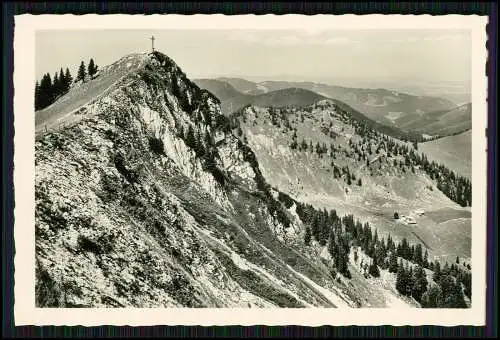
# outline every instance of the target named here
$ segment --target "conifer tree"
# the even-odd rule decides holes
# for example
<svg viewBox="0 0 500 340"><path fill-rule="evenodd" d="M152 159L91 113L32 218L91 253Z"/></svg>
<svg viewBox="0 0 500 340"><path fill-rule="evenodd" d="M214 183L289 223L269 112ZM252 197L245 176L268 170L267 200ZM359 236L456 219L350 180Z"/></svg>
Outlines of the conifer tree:
<svg viewBox="0 0 500 340"><path fill-rule="evenodd" d="M68 91L70 87L73 80L72 76L69 70L69 68L66 68L64 79L65 79L65 91Z"/></svg>
<svg viewBox="0 0 500 340"><path fill-rule="evenodd" d="M52 101L53 101L58 97L59 93L60 83L59 79L58 74L56 71L53 78L53 85L52 83L51 93Z"/></svg>
<svg viewBox="0 0 500 340"><path fill-rule="evenodd" d="M52 99L51 97L52 85L52 81L49 73L46 73L42 78L39 89L39 105L40 103L39 109L41 109L49 105L50 105Z"/></svg>
<svg viewBox="0 0 500 340"><path fill-rule="evenodd" d="M391 252L395 250L394 245L394 243L390 234L389 234L387 238L387 250L391 251Z"/></svg>
<svg viewBox="0 0 500 340"><path fill-rule="evenodd" d="M377 259L378 258L374 257L372 263L369 268L369 274L373 276L374 277L378 277L380 276L380 272L377 263Z"/></svg>
<svg viewBox="0 0 500 340"><path fill-rule="evenodd" d="M392 251L389 258L389 272L396 273L398 272L398 266L397 257L394 251Z"/></svg>
<svg viewBox="0 0 500 340"><path fill-rule="evenodd" d="M406 271L401 261L398 266L398 268L396 280L396 284L395 286L397 291L401 294L406 295L406 288L407 284L406 279Z"/></svg>
<svg viewBox="0 0 500 340"><path fill-rule="evenodd" d="M440 264L436 259L434 266L433 281L438 283L441 275L441 268Z"/></svg>
<svg viewBox="0 0 500 340"><path fill-rule="evenodd" d="M338 245L339 251L339 270L341 274L350 279L351 275L348 268L349 254L350 247L349 245L349 241L346 234L343 235L339 235L340 243L339 247Z"/></svg>
<svg viewBox="0 0 500 340"><path fill-rule="evenodd" d="M440 285L434 284L422 295L421 302L421 307L426 308L439 308L442 304L441 299L442 301L442 297Z"/></svg>
<svg viewBox="0 0 500 340"><path fill-rule="evenodd" d="M35 110L39 110L40 108L40 86L38 81L37 79L35 86L35 100L34 104L35 106Z"/></svg>
<svg viewBox="0 0 500 340"><path fill-rule="evenodd" d="M88 75L92 77L94 75L97 73L98 68L93 59L94 58L91 58L88 65Z"/></svg>
<svg viewBox="0 0 500 340"><path fill-rule="evenodd" d="M198 156L202 158L205 152L204 142L203 133L201 130L198 130L198 132L196 136L195 137L195 151L197 155Z"/></svg>
<svg viewBox="0 0 500 340"><path fill-rule="evenodd" d="M405 277L406 283L406 294L404 295L410 296L412 295L412 291L414 283L413 270L411 265L410 265L408 270L405 270L405 274L406 278Z"/></svg>
<svg viewBox="0 0 500 340"><path fill-rule="evenodd" d="M417 266L417 268L415 271L414 275L414 279L412 291L412 295L416 300L420 302L423 294L424 294L427 289L427 285L428 283L425 272L421 266Z"/></svg>
<svg viewBox="0 0 500 340"><path fill-rule="evenodd" d="M66 81L64 73L62 68L60 68L59 75L59 83L58 90L59 94L63 94L67 92L66 85Z"/></svg>
<svg viewBox="0 0 500 340"><path fill-rule="evenodd" d="M328 246L328 251L333 260L335 266L337 265L336 256L336 250L338 246L336 244L335 235L333 231L330 231Z"/></svg>
<svg viewBox="0 0 500 340"><path fill-rule="evenodd" d="M452 276L448 275L444 275L441 279L439 283L441 287L443 299L443 302L441 307L446 308L465 308L466 306L463 293L461 284L455 280Z"/></svg>
<svg viewBox="0 0 500 340"><path fill-rule="evenodd" d="M185 140L187 146L192 149L195 149L196 145L196 141L193 127L191 126L193 125L189 125Z"/></svg>
<svg viewBox="0 0 500 340"><path fill-rule="evenodd" d="M447 261L442 269L442 274L444 275L448 275L450 272L450 267L448 262Z"/></svg>
<svg viewBox="0 0 500 340"><path fill-rule="evenodd" d="M304 241L306 245L310 245L311 237L311 230L309 226L306 226L305 232Z"/></svg>
<svg viewBox="0 0 500 340"><path fill-rule="evenodd" d="M387 268L386 263L387 265L386 259L386 255L387 255L385 246L383 244L383 240L377 244L375 248L375 252L374 256L376 259L377 265L382 268Z"/></svg>
<svg viewBox="0 0 500 340"><path fill-rule="evenodd" d="M85 65L83 61L81 61L80 67L79 67L76 80L78 81L80 80L84 81L86 76L86 70Z"/></svg>
<svg viewBox="0 0 500 340"><path fill-rule="evenodd" d="M415 248L414 249L413 258L413 262L415 262L417 264L422 265L423 261L422 252L422 248L421 244L417 244Z"/></svg>

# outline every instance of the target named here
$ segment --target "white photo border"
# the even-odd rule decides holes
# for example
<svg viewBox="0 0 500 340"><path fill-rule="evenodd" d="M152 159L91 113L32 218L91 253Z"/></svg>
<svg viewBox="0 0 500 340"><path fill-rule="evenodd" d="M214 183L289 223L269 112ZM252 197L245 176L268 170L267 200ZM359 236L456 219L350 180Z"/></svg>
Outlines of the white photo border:
<svg viewBox="0 0 500 340"><path fill-rule="evenodd" d="M487 146L485 131L487 124L487 78L485 74L485 66L487 57L486 40L486 25L489 17L474 15L325 15L246 15L228 16L220 14L210 15L95 15L40 15L22 14L14 17L14 197L15 201L14 220L15 257L14 292L14 311L15 325L76 325L89 326L112 325L122 326L177 325L198 325L203 326L226 325L293 325L314 326L331 325L335 326L348 325L374 326L383 325L426 325L455 326L462 325L483 326L486 322L486 268ZM472 39L472 151L472 194L474 204L472 208L472 307L468 309L407 309L403 311L395 308L373 309L335 309L319 308L293 309L177 308L35 308L34 155L35 126L34 121L35 47L35 34L37 30L80 30L84 29L94 30L117 29L149 29L153 30L184 29L306 29L313 30L336 29L461 29L470 30Z"/></svg>

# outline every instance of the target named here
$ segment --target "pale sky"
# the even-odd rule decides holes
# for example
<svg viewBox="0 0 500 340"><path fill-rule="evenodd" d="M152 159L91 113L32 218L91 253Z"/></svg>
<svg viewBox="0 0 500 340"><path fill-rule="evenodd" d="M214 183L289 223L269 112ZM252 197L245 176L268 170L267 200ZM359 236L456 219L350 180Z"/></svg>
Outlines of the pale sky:
<svg viewBox="0 0 500 340"><path fill-rule="evenodd" d="M471 36L467 30L371 30L328 30L320 32L292 30L81 30L38 31L36 38L36 68L37 80L47 71L52 75L61 67L68 67L74 76L81 59L87 63L91 56L99 66L103 66L111 63L128 53L150 51L151 45L150 36L155 35L155 48L172 58L190 78L210 78L220 76L239 76L257 80L286 80L323 81L327 80L331 83L341 85L345 80L362 79L383 83L386 79L401 79L406 82L421 81L428 83L455 82L471 82Z"/></svg>

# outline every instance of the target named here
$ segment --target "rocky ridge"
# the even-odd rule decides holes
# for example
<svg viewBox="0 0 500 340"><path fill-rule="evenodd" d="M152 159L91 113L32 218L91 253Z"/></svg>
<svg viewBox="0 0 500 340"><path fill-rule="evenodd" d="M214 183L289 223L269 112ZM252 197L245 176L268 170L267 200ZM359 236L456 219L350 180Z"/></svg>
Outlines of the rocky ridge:
<svg viewBox="0 0 500 340"><path fill-rule="evenodd" d="M62 116L64 124L37 136L36 149L36 291L38 307L176 307L254 307L355 306L359 304L346 288L333 282L325 265L301 254L285 241L287 229L302 233L300 221L291 219L289 211L276 200L262 176L252 151L233 135L226 119L221 115L218 99L193 84L172 60L159 52L147 55L131 55L121 62L141 59L140 67L125 71L117 84L105 94L80 107L78 120L71 114ZM67 96L79 97L71 89Z"/></svg>

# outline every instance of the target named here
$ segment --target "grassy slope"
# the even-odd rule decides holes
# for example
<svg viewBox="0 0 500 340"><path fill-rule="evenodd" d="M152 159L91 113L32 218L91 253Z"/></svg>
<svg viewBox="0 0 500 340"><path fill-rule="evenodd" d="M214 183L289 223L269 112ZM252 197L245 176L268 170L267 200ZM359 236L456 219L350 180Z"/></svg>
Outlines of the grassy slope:
<svg viewBox="0 0 500 340"><path fill-rule="evenodd" d="M471 179L472 141L472 136L471 129L467 131L457 135L445 137L435 140L423 143L419 143L419 150L427 155L429 159L443 164L454 171L463 176Z"/></svg>
<svg viewBox="0 0 500 340"><path fill-rule="evenodd" d="M144 54L131 54L100 70L96 78L83 83L81 82L75 83L68 93L61 97L51 105L35 113L35 127L36 133L43 132L46 128L50 129L66 121L79 119L76 111L85 105L111 92L122 78L130 72L140 67L145 56Z"/></svg>
<svg viewBox="0 0 500 340"><path fill-rule="evenodd" d="M396 122L405 130L417 131L431 135L449 135L469 129L472 127L472 108L470 103L451 110L431 112L421 117L403 117Z"/></svg>

